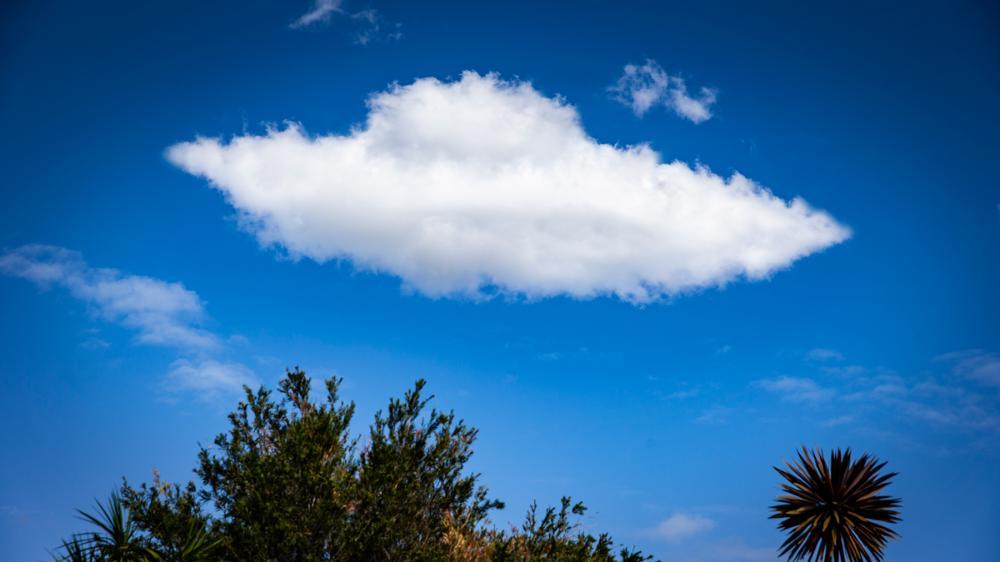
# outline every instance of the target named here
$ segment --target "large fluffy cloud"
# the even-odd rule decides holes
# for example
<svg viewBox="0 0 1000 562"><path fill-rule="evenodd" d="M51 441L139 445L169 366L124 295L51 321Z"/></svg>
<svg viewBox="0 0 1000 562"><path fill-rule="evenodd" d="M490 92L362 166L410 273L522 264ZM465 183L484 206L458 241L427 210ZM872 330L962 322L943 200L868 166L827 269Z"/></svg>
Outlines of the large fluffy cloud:
<svg viewBox="0 0 1000 562"><path fill-rule="evenodd" d="M666 163L648 146L619 147L600 143L586 134L575 109L560 99L543 96L529 84L468 72L452 83L427 78L371 96L367 121L345 135L310 136L296 123L258 135L246 134L227 141L205 137L169 147L167 159L191 174L202 176L223 192L262 244L283 247L292 257L351 261L356 267L395 274L413 288L431 296L505 294L533 298L564 295L580 298L611 294L632 302L646 302L670 294L723 284L742 276L758 280L798 259L847 239L849 230L798 197L787 202L738 173L728 179L678 161Z"/></svg>

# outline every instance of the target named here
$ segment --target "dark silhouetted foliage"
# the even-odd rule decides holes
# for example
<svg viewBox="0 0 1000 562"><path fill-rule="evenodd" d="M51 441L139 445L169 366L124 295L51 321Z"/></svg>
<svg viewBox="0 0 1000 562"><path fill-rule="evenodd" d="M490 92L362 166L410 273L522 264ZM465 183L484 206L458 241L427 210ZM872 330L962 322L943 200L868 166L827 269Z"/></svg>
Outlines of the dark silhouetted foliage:
<svg viewBox="0 0 1000 562"><path fill-rule="evenodd" d="M780 529L788 533L779 554L793 560L804 560L826 562L869 562L882 560L887 541L897 537L896 533L885 525L899 522L899 500L880 493L897 473L883 473L884 463L867 454L855 460L850 451L832 450L828 462L820 450L811 452L803 448L796 463L786 463L788 470L774 468L786 481L781 487L785 494L778 497L771 518L778 519Z"/></svg>

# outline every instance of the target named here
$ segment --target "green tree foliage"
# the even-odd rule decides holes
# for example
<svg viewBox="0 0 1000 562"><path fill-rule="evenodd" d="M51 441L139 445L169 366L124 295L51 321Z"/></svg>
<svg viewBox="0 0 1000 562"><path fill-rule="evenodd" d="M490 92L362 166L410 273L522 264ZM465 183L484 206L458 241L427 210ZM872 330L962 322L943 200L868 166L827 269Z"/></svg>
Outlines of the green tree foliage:
<svg viewBox="0 0 1000 562"><path fill-rule="evenodd" d="M161 483L158 473L154 471L153 484L143 484L137 489L123 484L122 492L137 527L143 530L142 538L149 559L191 562L213 560L223 542L218 531L218 522L212 522L202 511L202 503L197 496L195 484L189 483L184 489L175 484Z"/></svg>
<svg viewBox="0 0 1000 562"><path fill-rule="evenodd" d="M479 474L463 474L464 465L472 455L471 446L476 437L476 430L455 419L454 414L432 410L425 418L420 419L428 401L420 398L425 382L420 379L413 390L407 392L403 400L391 399L387 414L378 413L369 432L369 443L361 454L354 495L352 560L438 560L444 557L444 546L440 539L449 521L463 529L473 529L484 520L489 510L503 506L502 502L487 499L487 490L476 485Z"/></svg>
<svg viewBox="0 0 1000 562"><path fill-rule="evenodd" d="M196 472L204 485L200 495L218 511L220 531L230 552L238 553L241 560L314 560L335 559L347 553L345 538L351 536L347 527L358 468L354 456L354 442L349 439L348 427L355 407L339 403L337 380L328 380L326 404L316 405L309 401L310 381L302 371L289 372L279 387L283 400L275 401L263 387L254 393L247 389L245 398L229 416L231 431L216 437L214 450L202 449L199 454L199 466Z"/></svg>
<svg viewBox="0 0 1000 562"><path fill-rule="evenodd" d="M562 497L560 509L548 507L539 520L537 506L533 503L520 530L514 530L511 534L495 533L490 540L492 550L490 559L497 562L546 560L569 561L605 561L640 562L650 559L640 552L622 548L616 555L613 541L606 533L596 537L578 530L578 525L571 516L582 516L587 509L580 501L574 504L570 497Z"/></svg>
<svg viewBox="0 0 1000 562"><path fill-rule="evenodd" d="M271 561L357 560L372 561L519 561L638 562L649 558L636 551L616 550L608 535L593 536L580 531L574 519L584 513L584 506L565 497L560 508L547 508L541 515L533 505L520 529L496 530L487 518L491 510L504 507L479 484L480 475L465 471L478 432L450 413L429 408L422 379L400 399L391 399L387 411L377 413L364 441L350 436L354 407L339 400L339 379L326 380L325 399L316 404L311 398L311 380L297 368L280 381L277 398L267 389L245 389L245 398L229 416L230 430L217 436L212 448L201 448L195 472L201 484L164 484L154 472L153 482L134 487L126 482L95 515L82 515L97 531L79 534L64 542L56 559L72 561L199 561L204 560Z"/></svg>

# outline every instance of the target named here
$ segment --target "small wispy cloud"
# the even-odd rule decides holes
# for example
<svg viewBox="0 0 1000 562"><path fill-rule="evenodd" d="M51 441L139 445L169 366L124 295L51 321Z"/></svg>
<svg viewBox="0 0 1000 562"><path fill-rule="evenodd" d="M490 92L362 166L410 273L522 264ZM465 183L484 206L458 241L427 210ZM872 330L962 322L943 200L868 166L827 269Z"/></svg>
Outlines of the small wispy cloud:
<svg viewBox="0 0 1000 562"><path fill-rule="evenodd" d="M89 267L79 253L60 247L36 244L23 246L0 254L0 273L29 280L44 289L58 287L67 289L71 295L89 305L96 314L103 319L137 331L137 341L148 344L188 349L211 349L219 346L218 337L197 326L204 316L203 304L197 295L179 283L164 281L148 277L124 274L114 269Z"/></svg>
<svg viewBox="0 0 1000 562"><path fill-rule="evenodd" d="M713 115L710 108L716 103L717 90L703 86L695 96L690 95L684 78L668 75L655 60L648 59L643 65L627 64L622 75L610 90L616 100L632 109L636 116L641 117L653 107L662 106L674 112L679 116L697 124L709 120Z"/></svg>
<svg viewBox="0 0 1000 562"><path fill-rule="evenodd" d="M314 0L312 7L309 11L302 15L290 24L289 26L294 29L305 27L318 23L324 22L328 22L334 14L343 14L342 4L342 0Z"/></svg>
<svg viewBox="0 0 1000 562"><path fill-rule="evenodd" d="M938 357L939 361L950 363L955 374L961 377L981 383L986 385L1000 387L1000 354L975 349L949 353Z"/></svg>
<svg viewBox="0 0 1000 562"><path fill-rule="evenodd" d="M652 537L672 542L683 540L708 531L714 528L716 524L713 520L701 515L680 513L676 513L662 521L647 533Z"/></svg>
<svg viewBox="0 0 1000 562"><path fill-rule="evenodd" d="M238 362L225 362L212 359L182 359L173 362L165 380L165 387L168 392L189 391L197 392L204 397L210 399L220 394L230 393L241 389L244 385L253 387L258 384L257 377L251 369Z"/></svg>
<svg viewBox="0 0 1000 562"><path fill-rule="evenodd" d="M897 377L896 381L877 383L868 383L868 387L853 394L846 398L871 404L885 411L895 412L905 417L939 426L978 430L1000 430L1000 413L995 395L984 394L960 384L941 384L932 379L924 379L916 382Z"/></svg>
<svg viewBox="0 0 1000 562"><path fill-rule="evenodd" d="M224 339L199 326L206 316L203 303L198 295L181 284L144 276L126 274L116 269L91 267L80 253L58 246L32 244L5 251L0 256L0 273L28 280L43 290L62 289L89 307L98 319L135 331L137 343L176 349L182 356L173 363L165 382L170 391L196 391L209 398L223 391L233 391L256 381L250 369L236 362L221 362L209 356L224 352ZM109 342L91 336L80 345L90 349L109 347Z"/></svg>
<svg viewBox="0 0 1000 562"><path fill-rule="evenodd" d="M402 38L401 24L394 22L388 22L376 9L367 9L350 15L352 20L359 24L353 35L353 39L356 44L365 45L378 41L395 41Z"/></svg>
<svg viewBox="0 0 1000 562"><path fill-rule="evenodd" d="M834 397L836 393L831 389L823 387L812 379L786 376L759 380L753 384L767 391L778 394L784 399L796 402L812 402L827 401Z"/></svg>
<svg viewBox="0 0 1000 562"><path fill-rule="evenodd" d="M401 24L387 21L379 11L370 8L351 13L345 8L343 0L314 0L311 9L289 24L290 29L300 29L318 24L329 23L334 16L339 16L352 23L354 27L352 38L355 44L367 45L376 41L392 41L402 39Z"/></svg>
<svg viewBox="0 0 1000 562"><path fill-rule="evenodd" d="M925 423L944 429L990 433L1000 431L1000 396L994 390L1000 384L1000 354L978 349L953 352L936 357L935 362L944 364L947 368L940 372L926 372L917 376L905 376L884 367L869 367L853 364L831 365L825 363L831 360L842 361L846 359L838 352L834 355L824 348L805 354L806 363L828 378L822 383L810 378L783 377L754 381L753 386L772 392L789 401L812 405L824 402L841 411L836 416L817 422L820 426L830 428L852 424L870 431L874 419L896 418L904 423Z"/></svg>

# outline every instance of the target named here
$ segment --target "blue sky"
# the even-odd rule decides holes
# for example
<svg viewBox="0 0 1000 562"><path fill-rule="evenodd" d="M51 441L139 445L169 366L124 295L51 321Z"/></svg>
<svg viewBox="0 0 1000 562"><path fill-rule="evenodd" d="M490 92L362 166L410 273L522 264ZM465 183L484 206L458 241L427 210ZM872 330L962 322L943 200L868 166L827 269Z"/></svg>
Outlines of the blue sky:
<svg viewBox="0 0 1000 562"><path fill-rule="evenodd" d="M532 498L548 504L569 493L592 507L584 522L670 561L774 560L780 537L766 513L778 483L772 468L800 446L847 446L877 454L900 474L891 491L903 499L901 538L889 547L887 561L987 560L999 551L1000 305L1000 195L993 165L997 157L998 13L984 3L822 4L528 3L501 5L303 2L7 3L0 21L0 153L0 327L3 406L0 410L0 550L8 560L38 560L78 525L72 510L106 494L123 477L144 481L156 467L168 481L190 479L197 448L221 431L240 382L274 384L286 366L300 365L315 376L341 375L363 421L421 376L442 406L482 429L472 467L508 506L494 521L518 521Z"/></svg>

